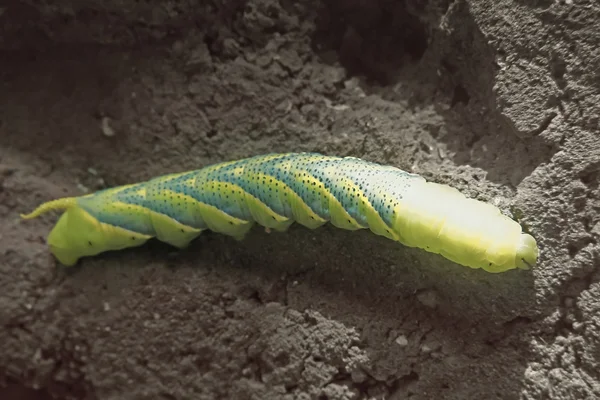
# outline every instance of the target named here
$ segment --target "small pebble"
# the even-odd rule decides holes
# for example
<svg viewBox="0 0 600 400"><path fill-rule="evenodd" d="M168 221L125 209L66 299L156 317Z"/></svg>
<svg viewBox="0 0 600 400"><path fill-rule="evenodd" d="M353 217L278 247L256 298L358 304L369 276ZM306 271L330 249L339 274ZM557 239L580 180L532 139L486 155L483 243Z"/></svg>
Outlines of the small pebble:
<svg viewBox="0 0 600 400"><path fill-rule="evenodd" d="M402 347L406 347L408 344L408 340L406 336L404 335L399 335L395 340L396 344L397 344Z"/></svg>
<svg viewBox="0 0 600 400"><path fill-rule="evenodd" d="M110 137L111 137L115 136L115 132L113 128L110 125L110 118L106 117L103 117L101 122L101 126L102 132L105 136Z"/></svg>
<svg viewBox="0 0 600 400"><path fill-rule="evenodd" d="M89 193L89 188L84 185L80 183L77 183L77 187L81 192L85 193Z"/></svg>
<svg viewBox="0 0 600 400"><path fill-rule="evenodd" d="M433 290L425 290L417 294L417 298L419 302L427 307L431 308L435 308L438 304L438 302L437 293Z"/></svg>

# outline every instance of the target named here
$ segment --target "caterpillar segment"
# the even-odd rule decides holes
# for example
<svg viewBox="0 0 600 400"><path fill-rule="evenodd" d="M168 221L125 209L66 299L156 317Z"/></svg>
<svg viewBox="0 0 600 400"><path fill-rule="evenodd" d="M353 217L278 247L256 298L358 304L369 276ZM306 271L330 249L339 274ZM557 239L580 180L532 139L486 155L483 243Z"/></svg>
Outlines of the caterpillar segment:
<svg viewBox="0 0 600 400"><path fill-rule="evenodd" d="M80 258L108 251L140 246L153 237L182 249L205 230L215 231L241 240L256 222L268 229L282 232L295 222L313 230L329 222L336 227L348 230L369 229L376 234L412 247L417 247L442 256L458 264L495 273L516 269L528 269L536 264L539 251L535 239L522 231L521 226L492 205L468 198L454 188L426 181L423 177L394 168L350 157L341 158L312 153L286 153L265 155L213 165L198 170L158 177L145 182L103 190L90 195L54 200L43 204L23 218L29 219L54 210L64 211L47 239L51 251L61 264L69 266L76 264Z"/></svg>

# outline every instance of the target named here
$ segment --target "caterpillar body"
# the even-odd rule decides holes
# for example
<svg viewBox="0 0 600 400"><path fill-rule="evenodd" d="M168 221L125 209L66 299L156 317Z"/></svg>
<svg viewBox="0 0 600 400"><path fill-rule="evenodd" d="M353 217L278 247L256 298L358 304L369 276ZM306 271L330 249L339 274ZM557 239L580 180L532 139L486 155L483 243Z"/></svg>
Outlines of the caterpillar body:
<svg viewBox="0 0 600 400"><path fill-rule="evenodd" d="M242 239L254 223L278 231L285 231L294 221L312 230L328 222L339 228L351 230L366 229L410 247L418 247L433 253L437 253L458 264L491 272L501 272L517 268L526 269L536 264L539 249L534 238L523 232L519 224L501 213L499 209L489 204L468 198L452 187L426 181L423 177L395 168L351 157L335 157L312 153L285 153L264 155L212 165L199 170L161 176L142 183L121 186L78 197L58 199L43 204L23 218L31 219L51 210L65 210L48 237L48 246L58 261L67 266L74 265L82 257L141 245L153 237L182 249L206 229Z"/></svg>

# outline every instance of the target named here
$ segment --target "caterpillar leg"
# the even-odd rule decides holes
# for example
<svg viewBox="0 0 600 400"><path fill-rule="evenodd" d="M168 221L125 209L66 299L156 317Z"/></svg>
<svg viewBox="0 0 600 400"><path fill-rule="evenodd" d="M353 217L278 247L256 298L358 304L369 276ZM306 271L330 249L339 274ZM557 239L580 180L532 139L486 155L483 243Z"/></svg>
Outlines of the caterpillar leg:
<svg viewBox="0 0 600 400"><path fill-rule="evenodd" d="M155 232L157 239L180 249L186 248L190 242L201 234L202 230L182 224L167 216L156 213L151 213L150 216Z"/></svg>

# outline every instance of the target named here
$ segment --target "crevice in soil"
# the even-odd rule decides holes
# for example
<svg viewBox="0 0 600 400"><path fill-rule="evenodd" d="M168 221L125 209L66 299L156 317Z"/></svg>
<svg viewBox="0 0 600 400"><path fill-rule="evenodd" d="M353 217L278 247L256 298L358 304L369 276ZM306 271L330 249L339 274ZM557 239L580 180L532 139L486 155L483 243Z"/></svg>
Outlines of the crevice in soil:
<svg viewBox="0 0 600 400"><path fill-rule="evenodd" d="M400 1L381 0L374 2L367 2L355 0L347 1L346 0L325 2L318 14L316 31L312 38L313 48L317 54L336 53L339 61L345 68L350 76L364 76L368 80L383 86L392 84L399 68L407 62L417 62L427 50L429 37L426 25L408 11L405 2Z"/></svg>

